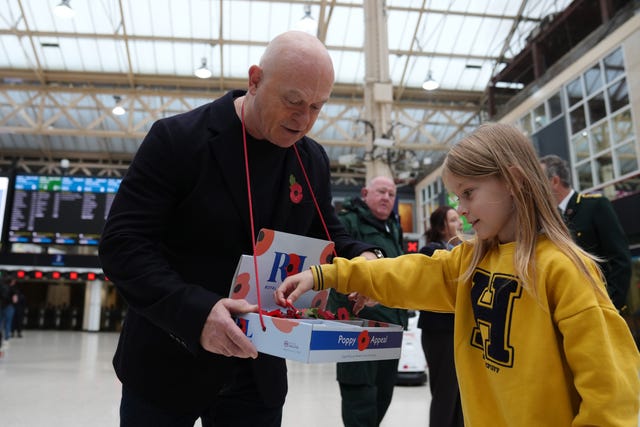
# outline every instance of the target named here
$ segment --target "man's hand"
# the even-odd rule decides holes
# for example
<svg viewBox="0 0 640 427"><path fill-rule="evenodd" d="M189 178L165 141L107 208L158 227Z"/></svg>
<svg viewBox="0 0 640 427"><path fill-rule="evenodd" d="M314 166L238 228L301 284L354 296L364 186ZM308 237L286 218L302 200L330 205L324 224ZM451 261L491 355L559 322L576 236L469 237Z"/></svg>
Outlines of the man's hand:
<svg viewBox="0 0 640 427"><path fill-rule="evenodd" d="M308 269L300 273L287 277L274 293L275 302L282 307L287 307L292 304L303 294L308 291L313 289L313 278L311 270Z"/></svg>
<svg viewBox="0 0 640 427"><path fill-rule="evenodd" d="M348 299L354 302L354 306L353 306L352 310L357 316L361 310L366 306L368 307L372 307L379 304L377 301L359 293L353 292L348 295Z"/></svg>
<svg viewBox="0 0 640 427"><path fill-rule="evenodd" d="M215 303L208 316L201 334L200 343L205 350L226 356L231 356L243 358L256 358L258 353L255 347L248 338L244 335L231 316L237 314L252 312L257 312L258 308L257 305L251 305L245 300L239 300L224 298Z"/></svg>
<svg viewBox="0 0 640 427"><path fill-rule="evenodd" d="M374 252L370 251L363 251L359 256L363 257L369 260L374 260L378 259L378 257Z"/></svg>

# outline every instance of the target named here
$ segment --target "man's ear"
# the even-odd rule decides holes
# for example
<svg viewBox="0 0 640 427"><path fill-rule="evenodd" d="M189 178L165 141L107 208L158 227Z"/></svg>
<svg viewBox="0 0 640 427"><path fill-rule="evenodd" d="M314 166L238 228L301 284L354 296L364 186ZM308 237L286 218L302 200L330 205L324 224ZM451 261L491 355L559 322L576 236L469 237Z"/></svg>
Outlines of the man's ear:
<svg viewBox="0 0 640 427"><path fill-rule="evenodd" d="M366 188L362 188L360 194L361 194L361 198L365 199L368 193L368 189Z"/></svg>
<svg viewBox="0 0 640 427"><path fill-rule="evenodd" d="M252 65L249 69L249 84L248 91L254 96L260 82L262 81L263 73L262 69L257 65Z"/></svg>

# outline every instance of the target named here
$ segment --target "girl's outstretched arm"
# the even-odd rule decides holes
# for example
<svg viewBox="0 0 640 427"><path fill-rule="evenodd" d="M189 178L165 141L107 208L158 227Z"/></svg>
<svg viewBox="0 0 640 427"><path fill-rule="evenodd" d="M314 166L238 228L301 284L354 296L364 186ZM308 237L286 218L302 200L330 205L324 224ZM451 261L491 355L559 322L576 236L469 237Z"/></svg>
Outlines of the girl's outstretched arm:
<svg viewBox="0 0 640 427"><path fill-rule="evenodd" d="M303 294L308 291L313 289L314 282L311 270L309 269L291 276L287 277L274 293L274 297L277 304L283 307L287 307L288 303L292 304Z"/></svg>

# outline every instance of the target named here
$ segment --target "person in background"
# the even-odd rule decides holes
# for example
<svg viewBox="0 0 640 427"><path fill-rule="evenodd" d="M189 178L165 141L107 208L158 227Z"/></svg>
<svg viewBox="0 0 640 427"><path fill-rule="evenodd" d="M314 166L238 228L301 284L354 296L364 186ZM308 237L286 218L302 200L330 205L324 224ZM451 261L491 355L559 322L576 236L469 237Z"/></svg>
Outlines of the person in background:
<svg viewBox="0 0 640 427"><path fill-rule="evenodd" d="M398 371L398 358L389 360L337 363L337 379L339 383L342 401L341 415L345 427L375 427L379 426L391 402ZM353 238L372 244L382 249L387 257L394 257L403 254L403 234L397 215L394 211L396 196L396 186L392 178L384 176L376 176L361 191L361 198L347 199L338 215L340 220ZM408 321L407 310L391 308L376 304L364 308L358 315L363 318L401 325L406 328ZM346 295L331 291L327 307L334 312L343 307L355 316L351 311L352 304Z"/></svg>
<svg viewBox="0 0 640 427"><path fill-rule="evenodd" d="M548 427L578 425L637 427L640 407L640 355L628 327L608 297L602 275L594 258L574 242L558 211L546 177L529 140L520 130L504 124L490 123L481 126L451 147L444 160L442 178L447 189L459 198L458 212L473 226L476 236L448 251L436 251L432 257L416 254L407 254L391 259L374 260L334 258L332 264L317 266L286 278L274 293L278 305L293 303L305 291L333 288L342 293L357 292L389 306L455 313L454 340L455 361L466 425L477 427Z"/></svg>
<svg viewBox="0 0 640 427"><path fill-rule="evenodd" d="M454 360L454 315L450 313L420 311L418 326L421 330L422 347L428 364L431 398L429 422L429 426L454 427L464 426L464 422ZM459 236L462 230L462 222L456 210L450 206L444 205L435 209L429 217L430 226L426 233L426 245L418 252L431 257L436 250L450 250L460 242Z"/></svg>
<svg viewBox="0 0 640 427"><path fill-rule="evenodd" d="M5 344L8 344L12 334L12 326L15 313L15 304L17 301L17 296L16 279L12 278L7 281L7 282L0 298L0 310L1 312L0 321L3 331Z"/></svg>
<svg viewBox="0 0 640 427"><path fill-rule="evenodd" d="M16 285L15 288L14 307L15 311L12 324L12 337L22 338L22 334L24 321L24 317L26 304L26 299L24 294L22 290Z"/></svg>
<svg viewBox="0 0 640 427"><path fill-rule="evenodd" d="M0 281L0 357L4 354L3 350L4 338L3 332L4 316L4 310L5 306L9 303L10 299L10 294L9 279L2 278Z"/></svg>
<svg viewBox="0 0 640 427"><path fill-rule="evenodd" d="M153 426L190 427L201 417L203 427L254 426L280 426L287 387L285 359L260 354L234 321L233 315L257 311L258 306L228 298L235 269L242 254L251 254L260 228L335 241L337 253L348 258L361 254L375 260L374 246L353 240L341 224L331 203L329 157L319 144L306 136L330 95L335 75L328 49L316 38L303 32L293 31L281 34L269 43L258 65L252 65L248 71L248 90L233 90L216 100L193 110L155 122L141 144L116 194L100 240L99 256L102 267L129 306L114 358L114 369L123 386L120 408L121 427Z"/></svg>
<svg viewBox="0 0 640 427"><path fill-rule="evenodd" d="M603 271L606 281L607 289L614 304L621 313L625 313L627 309L626 303L631 281L631 258L627 238L610 201L605 197L599 194L579 194L571 186L570 170L567 162L555 154L539 158L551 186L552 193L562 213L565 222L577 244L588 252L600 258L600 266Z"/></svg>

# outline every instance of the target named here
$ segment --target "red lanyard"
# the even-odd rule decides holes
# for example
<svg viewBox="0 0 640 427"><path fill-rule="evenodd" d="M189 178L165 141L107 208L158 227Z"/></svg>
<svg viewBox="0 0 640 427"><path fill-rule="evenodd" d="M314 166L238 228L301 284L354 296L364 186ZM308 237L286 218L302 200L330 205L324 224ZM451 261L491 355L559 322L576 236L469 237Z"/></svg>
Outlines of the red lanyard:
<svg viewBox="0 0 640 427"><path fill-rule="evenodd" d="M246 178L251 230L252 242L254 270L256 285L257 302L259 310L259 318L263 332L266 328L262 315L263 313L261 303L260 290L257 259L255 255L256 251L255 230L252 199L252 195L250 179L245 122L244 115L244 101L243 99L241 110L241 119L243 135L243 140L245 167ZM294 143L293 148L302 171L308 188L324 229L328 240L331 241L331 237L308 177L296 145ZM333 252L334 256L337 256L334 245Z"/></svg>

